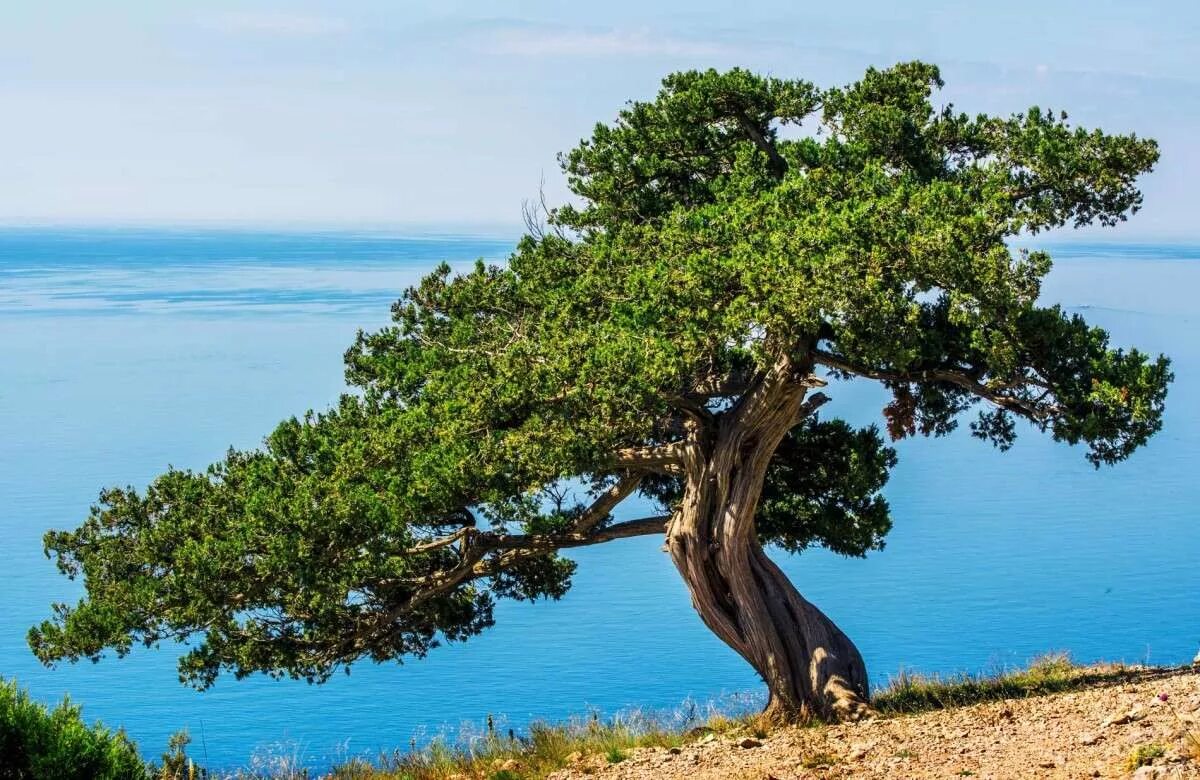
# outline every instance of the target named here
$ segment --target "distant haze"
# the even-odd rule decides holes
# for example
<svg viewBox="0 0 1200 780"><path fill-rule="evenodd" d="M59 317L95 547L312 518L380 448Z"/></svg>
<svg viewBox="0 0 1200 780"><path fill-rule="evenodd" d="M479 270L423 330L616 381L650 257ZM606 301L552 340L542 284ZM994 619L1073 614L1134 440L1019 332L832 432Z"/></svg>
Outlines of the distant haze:
<svg viewBox="0 0 1200 780"><path fill-rule="evenodd" d="M0 223L150 224L462 229L517 232L522 200L536 196L541 179L552 202L567 196L554 159L630 99L651 97L664 73L685 68L742 66L828 85L852 81L867 66L918 58L940 63L947 86L944 97L964 110L1008 113L1036 104L1066 110L1081 124L1157 137L1164 148L1159 170L1145 181L1147 208L1113 237L1192 238L1200 174L1200 5L1190 2L888 2L831 3L608 0L602 3L486 2L184 2L50 0L0 5Z"/></svg>

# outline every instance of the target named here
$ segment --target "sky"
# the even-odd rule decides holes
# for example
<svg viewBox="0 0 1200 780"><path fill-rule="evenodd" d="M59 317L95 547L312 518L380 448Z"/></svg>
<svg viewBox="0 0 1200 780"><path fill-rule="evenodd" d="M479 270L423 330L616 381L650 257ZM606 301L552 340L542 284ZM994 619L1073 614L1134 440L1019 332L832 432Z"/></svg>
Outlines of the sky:
<svg viewBox="0 0 1200 780"><path fill-rule="evenodd" d="M523 203L543 189L553 203L567 197L555 156L588 135L596 121L609 121L627 100L652 98L663 75L678 69L739 66L828 85L849 83L867 67L919 58L940 64L947 87L935 99L970 112L1012 113L1035 105L1067 110L1076 123L1157 138L1164 152L1158 170L1145 179L1146 207L1113 238L1200 239L1194 215L1200 181L1200 2L1043 0L816 3L694 0L585 2L444 0L437 2L374 0L259 2L4 0L0 16L0 224L176 225L516 231Z"/></svg>

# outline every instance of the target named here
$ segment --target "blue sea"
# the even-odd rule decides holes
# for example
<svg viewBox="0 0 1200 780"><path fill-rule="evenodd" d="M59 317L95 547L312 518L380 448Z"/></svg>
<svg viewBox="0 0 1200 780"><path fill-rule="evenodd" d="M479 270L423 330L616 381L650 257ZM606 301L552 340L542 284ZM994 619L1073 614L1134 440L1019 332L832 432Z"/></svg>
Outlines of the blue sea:
<svg viewBox="0 0 1200 780"><path fill-rule="evenodd" d="M658 540L643 537L581 550L575 586L561 602L505 603L489 633L405 664L363 665L318 687L303 682L224 678L200 693L178 684L174 648L135 651L128 657L45 670L29 653L24 634L57 601L77 598L79 586L59 576L41 551L44 530L76 526L103 485L143 485L166 466L203 467L231 446L251 447L282 418L330 403L342 388L341 355L359 329L385 324L391 300L441 260L462 268L479 258L502 261L514 241L463 236L304 235L222 232L6 229L0 240L0 676L18 678L39 699L52 703L68 691L87 717L125 728L151 758L161 753L171 732L186 726L194 738L191 754L213 767L250 767L285 756L314 767L387 748L401 748L494 715L502 726L636 707L668 709L762 689L751 670L704 629ZM1044 294L1112 331L1114 342L1171 355L1176 373L1163 432L1127 463L1096 471L1080 452L1028 432L1003 455L961 431L945 439L904 441L888 494L896 521L885 550L859 561L812 550L783 562L802 592L831 615L860 646L877 684L903 669L942 673L986 671L1018 664L1046 651L1067 650L1080 660L1178 663L1192 659L1200 639L1200 246L1066 243L1050 247L1056 260ZM876 419L884 400L877 388L862 380L833 386L830 410L861 424Z"/></svg>

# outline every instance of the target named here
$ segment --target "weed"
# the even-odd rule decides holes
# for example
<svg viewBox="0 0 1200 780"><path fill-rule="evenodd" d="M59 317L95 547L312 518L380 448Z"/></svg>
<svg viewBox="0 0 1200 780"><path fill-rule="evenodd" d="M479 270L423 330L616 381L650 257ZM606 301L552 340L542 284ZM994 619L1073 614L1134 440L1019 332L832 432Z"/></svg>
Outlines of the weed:
<svg viewBox="0 0 1200 780"><path fill-rule="evenodd" d="M1126 762L1126 768L1132 771L1140 767L1152 764L1154 760L1165 756L1166 752L1165 748L1161 745L1152 743L1153 744L1140 745L1131 752Z"/></svg>
<svg viewBox="0 0 1200 780"><path fill-rule="evenodd" d="M809 755L804 757L801 761L801 767L808 769L814 769L832 766L840 762L840 758L831 754L822 752Z"/></svg>

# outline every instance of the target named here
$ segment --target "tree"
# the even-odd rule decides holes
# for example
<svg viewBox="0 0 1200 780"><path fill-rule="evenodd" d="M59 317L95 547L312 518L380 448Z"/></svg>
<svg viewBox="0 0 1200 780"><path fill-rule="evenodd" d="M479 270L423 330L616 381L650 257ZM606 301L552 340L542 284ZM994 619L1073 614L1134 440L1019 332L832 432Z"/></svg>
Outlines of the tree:
<svg viewBox="0 0 1200 780"><path fill-rule="evenodd" d="M854 717L868 710L868 678L860 653L834 623L800 595L763 550L766 544L794 553L816 544L853 557L881 548L892 519L881 492L896 457L875 426L859 430L818 414L828 377L874 379L892 393L883 413L890 438L947 434L966 410L981 407L971 433L1006 450L1021 427L1079 446L1096 466L1122 461L1159 429L1170 371L1167 359L1109 347L1107 333L1036 299L1050 257L1009 248L1009 239L1062 225L1117 224L1142 203L1134 181L1158 160L1154 141L1075 128L1062 116L1034 108L1004 119L931 107L940 72L928 64L906 62L833 90L738 70L671 74L653 102L633 103L560 160L578 201L535 221L507 263L455 276L443 265L395 303L393 325L359 337L345 355L350 391L330 410L284 421L257 451L233 451L203 473L170 469L143 490L107 489L80 529L47 534L46 547L64 574L83 577L87 596L30 631L31 648L47 663L168 640L198 639L180 662L181 678L203 688L223 670L322 679L357 660L422 656L441 641L460 641L492 625L495 599L560 598L576 566L560 551L627 537L661 534L704 623L757 670L769 687L769 712L785 719ZM635 493L654 500L656 516L615 522L613 508Z"/></svg>

